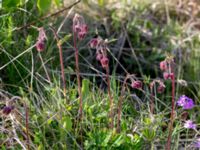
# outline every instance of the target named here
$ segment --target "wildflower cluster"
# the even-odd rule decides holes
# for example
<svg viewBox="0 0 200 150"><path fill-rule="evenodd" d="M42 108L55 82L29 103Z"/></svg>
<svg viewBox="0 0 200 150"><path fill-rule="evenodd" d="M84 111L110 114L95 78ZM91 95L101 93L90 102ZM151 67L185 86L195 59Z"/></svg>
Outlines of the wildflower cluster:
<svg viewBox="0 0 200 150"><path fill-rule="evenodd" d="M169 58L165 60L160 62L160 68L163 72L163 76L165 80L170 79L172 79L174 75L174 73L172 71L173 67L172 69L172 66L174 62L172 58Z"/></svg>
<svg viewBox="0 0 200 150"><path fill-rule="evenodd" d="M39 28L39 33L36 44L36 48L38 52L40 52L44 50L45 46L45 41L47 38L45 33L44 28L40 27L42 28Z"/></svg>
<svg viewBox="0 0 200 150"><path fill-rule="evenodd" d="M164 83L160 80L153 80L150 84L150 89L153 89L154 85L155 87L157 82L158 86L157 87L157 92L159 93L163 93L165 89L165 87Z"/></svg>
<svg viewBox="0 0 200 150"><path fill-rule="evenodd" d="M106 69L106 66L107 68L109 64L109 60L107 56L107 40L104 40L100 37L96 37L98 38L93 38L90 42L89 44L91 48L97 49L96 50L96 58L99 62L100 61L101 64L104 69Z"/></svg>
<svg viewBox="0 0 200 150"><path fill-rule="evenodd" d="M193 100L190 98L184 95L180 96L180 97L177 102L177 105L182 107L182 109L187 110L191 109L195 106ZM188 120L186 122L185 120L184 127L184 128L191 129L196 129L196 126L198 126L194 123L192 122L194 121Z"/></svg>
<svg viewBox="0 0 200 150"><path fill-rule="evenodd" d="M86 34L87 34L88 30L88 27L85 22L83 17L81 15L77 14L76 13L73 19L73 31L78 35L78 39L80 40L84 39Z"/></svg>
<svg viewBox="0 0 200 150"><path fill-rule="evenodd" d="M182 107L184 109L192 109L194 107L194 103L192 99L184 95L182 95L177 102L177 105Z"/></svg>

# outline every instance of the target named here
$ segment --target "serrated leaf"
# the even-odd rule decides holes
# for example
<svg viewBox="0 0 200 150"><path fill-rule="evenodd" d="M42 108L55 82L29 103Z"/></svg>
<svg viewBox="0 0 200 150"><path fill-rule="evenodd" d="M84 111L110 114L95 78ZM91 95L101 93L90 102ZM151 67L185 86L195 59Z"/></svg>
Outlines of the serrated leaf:
<svg viewBox="0 0 200 150"><path fill-rule="evenodd" d="M50 8L51 4L52 1L50 0L38 0L37 2L37 6L40 12L44 13L46 11Z"/></svg>

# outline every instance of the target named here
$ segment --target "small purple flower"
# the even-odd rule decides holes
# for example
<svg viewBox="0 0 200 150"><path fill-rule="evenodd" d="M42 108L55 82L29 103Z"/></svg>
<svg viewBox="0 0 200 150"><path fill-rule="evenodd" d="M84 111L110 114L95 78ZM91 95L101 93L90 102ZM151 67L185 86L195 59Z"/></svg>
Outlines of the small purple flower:
<svg viewBox="0 0 200 150"><path fill-rule="evenodd" d="M184 123L184 128L191 129L196 129L196 124L194 123L192 122L194 121L188 120Z"/></svg>
<svg viewBox="0 0 200 150"><path fill-rule="evenodd" d="M194 103L192 99L184 95L182 95L177 102L177 105L182 107L184 109L192 109L194 107Z"/></svg>
<svg viewBox="0 0 200 150"><path fill-rule="evenodd" d="M194 143L194 147L199 148L200 148L200 138L198 138Z"/></svg>

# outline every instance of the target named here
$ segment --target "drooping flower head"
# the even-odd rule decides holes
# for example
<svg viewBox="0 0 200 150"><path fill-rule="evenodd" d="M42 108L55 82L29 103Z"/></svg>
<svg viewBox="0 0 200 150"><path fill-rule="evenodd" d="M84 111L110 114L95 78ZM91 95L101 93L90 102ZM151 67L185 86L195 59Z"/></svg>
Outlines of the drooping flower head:
<svg viewBox="0 0 200 150"><path fill-rule="evenodd" d="M45 48L45 41L47 38L46 34L43 27L42 27L37 30L39 30L39 34L37 39L36 46L37 51L40 52L44 50Z"/></svg>
<svg viewBox="0 0 200 150"><path fill-rule="evenodd" d="M177 105L182 107L184 109L192 109L194 107L194 103L192 99L184 95L182 95L177 102Z"/></svg>
<svg viewBox="0 0 200 150"><path fill-rule="evenodd" d="M194 121L188 120L186 122L185 120L184 127L184 128L191 129L196 129L196 124L194 123L192 122Z"/></svg>
<svg viewBox="0 0 200 150"><path fill-rule="evenodd" d="M142 82L138 80L134 81L132 81L131 86L132 88L141 89L142 87Z"/></svg>
<svg viewBox="0 0 200 150"><path fill-rule="evenodd" d="M76 13L73 19L73 31L78 35L78 39L80 40L84 39L84 38L88 31L88 27L85 23L84 19L81 15L77 14Z"/></svg>
<svg viewBox="0 0 200 150"><path fill-rule="evenodd" d="M160 81L158 86L157 89L158 94L159 93L163 93L165 89L165 87L164 83Z"/></svg>
<svg viewBox="0 0 200 150"><path fill-rule="evenodd" d="M160 69L163 71L167 70L167 63L164 59L164 61L161 61L160 64Z"/></svg>
<svg viewBox="0 0 200 150"><path fill-rule="evenodd" d="M101 65L105 70L107 66L108 68L109 60L107 54L107 40L103 40L99 35L99 37L91 39L89 43L89 46L92 48L96 49L96 58L99 62L100 60Z"/></svg>
<svg viewBox="0 0 200 150"><path fill-rule="evenodd" d="M168 79L172 80L174 76L174 61L173 57L169 56L165 59L165 60L160 62L160 68L163 72L163 77L166 81Z"/></svg>
<svg viewBox="0 0 200 150"><path fill-rule="evenodd" d="M4 115L7 115L11 113L11 112L14 108L14 106L6 106L2 109L4 110L2 111Z"/></svg>
<svg viewBox="0 0 200 150"><path fill-rule="evenodd" d="M153 90L153 87L157 85L158 83L157 90L158 93L163 93L165 89L165 87L164 83L160 80L156 79L157 80L153 80L150 84L151 85L149 85L151 90ZM156 85L156 83L157 83L157 84Z"/></svg>
<svg viewBox="0 0 200 150"><path fill-rule="evenodd" d="M103 68L104 68L108 67L109 61L107 57L103 56L100 61Z"/></svg>

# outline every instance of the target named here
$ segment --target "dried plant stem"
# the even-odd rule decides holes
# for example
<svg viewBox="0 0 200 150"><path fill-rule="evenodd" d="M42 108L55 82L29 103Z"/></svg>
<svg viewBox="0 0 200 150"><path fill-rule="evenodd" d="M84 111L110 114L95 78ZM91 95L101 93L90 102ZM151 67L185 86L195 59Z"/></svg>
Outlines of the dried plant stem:
<svg viewBox="0 0 200 150"><path fill-rule="evenodd" d="M171 108L172 106L170 120L169 128L169 132L167 141L166 150L170 150L171 148L171 138L173 129L174 115L174 109L175 105L174 107L175 95L175 76L173 73L171 81L172 83L172 101Z"/></svg>
<svg viewBox="0 0 200 150"><path fill-rule="evenodd" d="M117 132L119 133L121 130L121 120L122 108L123 100L125 92L125 88L127 79L128 79L129 75L128 74L124 80L122 87L121 93L119 99L118 105L118 109L117 124Z"/></svg>
<svg viewBox="0 0 200 150"><path fill-rule="evenodd" d="M51 82L51 81L50 77L46 68L42 57L40 51L39 53L39 57L41 61L42 65L46 75L49 82L50 84Z"/></svg>
<svg viewBox="0 0 200 150"><path fill-rule="evenodd" d="M57 46L59 50L60 63L61 69L61 73L63 88L63 93L65 100L66 98L66 83L64 71L64 64L63 60L62 47L61 42L59 42L59 38L56 32L53 27L50 26L50 28L51 28L53 32L57 42Z"/></svg>
<svg viewBox="0 0 200 150"><path fill-rule="evenodd" d="M106 69L106 75L107 85L109 98L110 105L109 103L110 107L109 118L110 118L109 123L110 121L109 126L111 129L114 127L114 123L113 108L113 98L111 94L111 88L109 74L109 66L108 66L104 69Z"/></svg>
<svg viewBox="0 0 200 150"><path fill-rule="evenodd" d="M73 32L74 50L75 48L75 59L76 69L76 73L78 85L79 102L79 117L80 117L79 119L81 120L83 115L83 111L82 108L83 110L82 98L81 83L80 77L79 62L79 56L76 40L76 34L77 33Z"/></svg>
<svg viewBox="0 0 200 150"><path fill-rule="evenodd" d="M29 120L28 122L29 118L29 113L28 112L29 110L26 103L24 104L25 106L25 110L26 108L25 112L25 116L26 116L25 120L26 126L26 131L27 145L27 149L30 150L29 136Z"/></svg>

